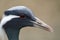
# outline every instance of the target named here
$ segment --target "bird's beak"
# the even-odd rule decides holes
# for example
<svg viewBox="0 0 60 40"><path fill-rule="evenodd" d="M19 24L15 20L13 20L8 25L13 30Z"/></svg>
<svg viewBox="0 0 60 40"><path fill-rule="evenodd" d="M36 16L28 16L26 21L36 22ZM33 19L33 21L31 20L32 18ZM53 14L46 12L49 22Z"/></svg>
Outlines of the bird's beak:
<svg viewBox="0 0 60 40"><path fill-rule="evenodd" d="M53 32L53 31L52 27L51 27L39 19L40 18L35 17L36 21L32 21L35 25L39 25L35 27L40 28L41 28L47 31L52 32Z"/></svg>

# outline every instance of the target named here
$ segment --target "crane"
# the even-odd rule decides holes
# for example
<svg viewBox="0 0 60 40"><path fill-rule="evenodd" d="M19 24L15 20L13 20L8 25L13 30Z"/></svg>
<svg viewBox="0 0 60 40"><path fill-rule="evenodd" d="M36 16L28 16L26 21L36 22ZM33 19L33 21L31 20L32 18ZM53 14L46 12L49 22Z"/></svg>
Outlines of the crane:
<svg viewBox="0 0 60 40"><path fill-rule="evenodd" d="M3 33L5 32L8 38L8 40L19 40L19 33L21 29L28 26L32 27L41 28L48 31L53 32L53 31L52 27L51 27L38 18L35 16L31 10L32 9L27 8L29 7L23 6L14 6L16 7L12 7L4 11L4 13L2 19L0 23L0 33L2 39L4 39L2 37L4 36ZM38 26L35 26L36 25ZM2 35L3 35L3 36L2 36Z"/></svg>

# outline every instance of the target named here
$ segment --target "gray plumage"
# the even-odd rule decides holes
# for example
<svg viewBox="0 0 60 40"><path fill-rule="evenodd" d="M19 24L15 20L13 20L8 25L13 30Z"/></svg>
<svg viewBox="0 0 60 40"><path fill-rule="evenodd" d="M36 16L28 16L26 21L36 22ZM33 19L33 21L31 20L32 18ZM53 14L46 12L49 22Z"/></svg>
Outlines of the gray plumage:
<svg viewBox="0 0 60 40"><path fill-rule="evenodd" d="M4 12L4 15L1 21L1 24L0 24L1 25L0 28L1 29L0 32L2 32L3 33L3 31L5 32L8 38L8 40L19 40L19 33L21 28L23 28L23 27L27 27L27 26L34 27L34 23L35 25L38 25L38 29L40 27L48 31L51 31L51 32L53 31L51 27L33 15L33 12L28 8L24 6L16 6L16 7L12 7L12 8L10 8ZM3 31L2 31L3 30Z"/></svg>

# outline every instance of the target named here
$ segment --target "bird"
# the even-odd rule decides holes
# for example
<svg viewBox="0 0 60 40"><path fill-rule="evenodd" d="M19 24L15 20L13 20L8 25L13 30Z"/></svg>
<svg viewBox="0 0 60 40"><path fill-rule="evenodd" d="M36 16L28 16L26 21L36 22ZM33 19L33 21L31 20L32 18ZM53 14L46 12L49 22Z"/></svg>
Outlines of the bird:
<svg viewBox="0 0 60 40"><path fill-rule="evenodd" d="M12 7L4 11L4 13L0 23L0 33L1 37L4 37L1 35L4 35L4 31L5 32L8 38L8 40L19 40L19 38L20 30L25 27L29 26L30 27L41 28L47 31L52 32L53 32L53 31L52 27L51 27L44 22L40 19L36 17L33 13L31 9L25 6L15 6L13 7ZM36 26L35 27L35 25L36 25ZM4 38L2 38L2 39L3 39Z"/></svg>

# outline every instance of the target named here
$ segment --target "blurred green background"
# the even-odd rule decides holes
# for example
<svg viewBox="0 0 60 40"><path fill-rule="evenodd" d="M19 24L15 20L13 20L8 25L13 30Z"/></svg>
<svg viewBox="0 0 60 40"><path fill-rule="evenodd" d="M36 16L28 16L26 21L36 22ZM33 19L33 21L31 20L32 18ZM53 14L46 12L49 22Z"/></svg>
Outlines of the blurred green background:
<svg viewBox="0 0 60 40"><path fill-rule="evenodd" d="M11 7L15 6L19 6L23 5L28 7L34 12L35 16L36 16L42 20L46 23L50 25L52 28L53 26L54 32L50 33L52 32L48 32L38 28L34 28L26 27L28 28L23 28L20 33L20 40L60 40L60 0L0 0L0 19L1 19L3 14L5 10ZM6 38L5 38L6 40L8 39Z"/></svg>

